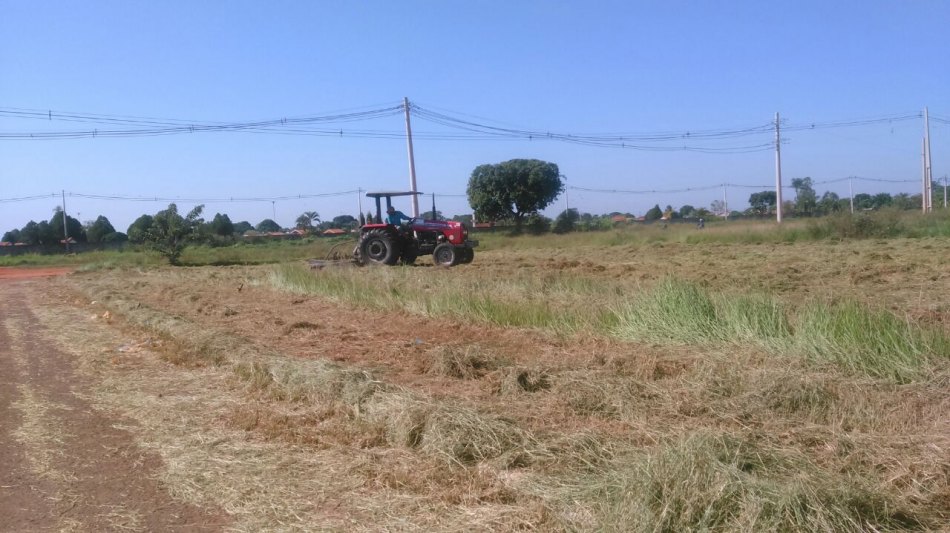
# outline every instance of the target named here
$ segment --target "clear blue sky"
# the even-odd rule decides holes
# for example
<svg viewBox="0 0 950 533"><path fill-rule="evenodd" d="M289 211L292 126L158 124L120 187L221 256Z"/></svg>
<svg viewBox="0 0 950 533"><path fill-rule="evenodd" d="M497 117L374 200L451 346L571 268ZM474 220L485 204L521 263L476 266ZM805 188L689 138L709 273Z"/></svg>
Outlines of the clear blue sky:
<svg viewBox="0 0 950 533"><path fill-rule="evenodd" d="M779 111L790 126L912 114L930 106L934 177L950 172L950 126L932 117L950 118L950 2L939 0L901 1L573 1L86 1L0 0L0 107L222 122L325 115L338 111L398 105L404 96L418 106L486 124L571 134L681 132L734 129L768 124ZM409 187L405 140L219 132L170 136L57 140L0 140L0 199L56 193L194 198L291 196L362 189L403 189ZM726 182L753 185L774 183L774 152L719 154L595 147L545 140L447 140L418 138L414 145L420 191L462 195L474 166L517 158L539 158L557 163L571 187L633 190L702 187ZM882 179L919 179L922 119L844 128L789 131L783 150L784 180L807 176L821 182L851 175ZM303 211L316 210L326 219L356 212L356 194L345 197L258 203L207 203L206 218L219 211L254 224L273 215L286 227ZM594 213L621 211L641 214L655 204L707 206L723 194L719 190L633 195L569 191L570 206ZM107 201L67 196L67 211L85 221L105 214L121 232L140 214L162 210L168 202ZM22 227L27 221L48 219L59 199L0 203L0 231ZM82 130L109 126L0 116L0 133ZM405 129L400 114L373 120L327 127L400 133ZM919 192L919 185L859 182L854 192ZM766 133L696 146L729 147L769 143L773 134ZM451 215L470 211L464 198L443 198L438 208ZM753 189L728 188L730 206L741 210ZM418 133L461 132L414 118L413 129ZM847 183L839 183L826 187L847 196ZM565 207L564 195L546 214L553 215ZM178 202L184 212L193 204Z"/></svg>

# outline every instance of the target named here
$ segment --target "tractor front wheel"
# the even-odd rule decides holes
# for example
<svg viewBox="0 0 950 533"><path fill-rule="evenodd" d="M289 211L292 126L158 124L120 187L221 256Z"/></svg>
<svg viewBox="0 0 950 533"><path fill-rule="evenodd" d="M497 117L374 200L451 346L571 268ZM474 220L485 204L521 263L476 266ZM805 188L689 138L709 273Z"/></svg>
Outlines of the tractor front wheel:
<svg viewBox="0 0 950 533"><path fill-rule="evenodd" d="M396 243L390 234L386 231L377 229L369 231L364 235L360 244L360 258L364 264L382 264L391 265L395 264L399 257L399 253L396 247Z"/></svg>
<svg viewBox="0 0 950 533"><path fill-rule="evenodd" d="M433 253L433 258L436 265L449 267L457 264L460 258L460 256L453 245L445 243L437 245Z"/></svg>

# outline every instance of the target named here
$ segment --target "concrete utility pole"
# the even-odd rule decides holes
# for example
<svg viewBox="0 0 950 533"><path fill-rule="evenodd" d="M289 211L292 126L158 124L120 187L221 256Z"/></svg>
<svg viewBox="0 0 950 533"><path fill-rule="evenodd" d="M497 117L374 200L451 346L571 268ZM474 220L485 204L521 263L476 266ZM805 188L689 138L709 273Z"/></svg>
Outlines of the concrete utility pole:
<svg viewBox="0 0 950 533"><path fill-rule="evenodd" d="M65 247L67 252L69 252L69 241L66 210L65 195L64 190L62 190L62 216L64 228L64 241Z"/></svg>
<svg viewBox="0 0 950 533"><path fill-rule="evenodd" d="M948 206L947 190L948 186L947 184L948 180L948 176L946 174L943 178L944 184L944 192L943 201L944 199L943 206L945 210Z"/></svg>
<svg viewBox="0 0 950 533"><path fill-rule="evenodd" d="M854 204L853 181L853 177L849 177L849 189L850 199L849 197L850 203L850 211L853 216L854 212Z"/></svg>
<svg viewBox="0 0 950 533"><path fill-rule="evenodd" d="M727 197L727 186L725 183L722 185L723 189L723 201L724 219L728 220L730 212L728 208Z"/></svg>
<svg viewBox="0 0 950 533"><path fill-rule="evenodd" d="M782 221L782 188L781 165L781 161L780 144L781 140L780 133L780 120L779 113L776 111L775 118L775 128L776 138L775 142L776 154L776 220L779 225Z"/></svg>
<svg viewBox="0 0 950 533"><path fill-rule="evenodd" d="M928 213L927 190L927 177L926 144L926 137L922 141L922 213Z"/></svg>
<svg viewBox="0 0 950 533"><path fill-rule="evenodd" d="M411 129L410 120L410 105L407 97L404 97L404 105L406 125L408 151L410 180L410 189L414 194L417 190L416 181L416 174L414 162L414 156ZM417 218L419 215L418 195L412 194L412 216Z"/></svg>
<svg viewBox="0 0 950 533"><path fill-rule="evenodd" d="M925 182L926 212L932 212L933 208L932 203L932 168L929 123L929 112L926 106L924 110L925 134L924 148Z"/></svg>

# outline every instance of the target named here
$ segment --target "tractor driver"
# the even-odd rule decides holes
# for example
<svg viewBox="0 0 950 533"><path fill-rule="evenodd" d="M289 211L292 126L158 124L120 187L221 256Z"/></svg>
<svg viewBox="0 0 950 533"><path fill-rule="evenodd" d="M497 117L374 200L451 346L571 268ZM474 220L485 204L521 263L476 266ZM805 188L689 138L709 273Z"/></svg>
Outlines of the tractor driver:
<svg viewBox="0 0 950 533"><path fill-rule="evenodd" d="M394 207L390 206L387 209L387 223L397 226L403 221L411 221L412 218L397 210Z"/></svg>

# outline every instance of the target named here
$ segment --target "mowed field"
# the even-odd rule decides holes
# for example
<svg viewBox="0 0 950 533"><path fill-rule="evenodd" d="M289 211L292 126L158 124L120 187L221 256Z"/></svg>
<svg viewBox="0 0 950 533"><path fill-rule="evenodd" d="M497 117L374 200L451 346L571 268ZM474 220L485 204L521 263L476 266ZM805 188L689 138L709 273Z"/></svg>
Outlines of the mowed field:
<svg viewBox="0 0 950 533"><path fill-rule="evenodd" d="M691 229L677 228L683 237L646 239L621 232L538 237L492 237L470 265L437 269L424 257L413 267L320 269L295 260L270 265L181 267L92 265L56 278L0 282L0 295L21 299L30 317L4 315L4 328L16 340L25 322L70 364L82 386L72 391L103 417L110 417L145 458L148 479L205 530L503 531L870 530L948 530L950 513L950 240L943 238L792 242L691 242ZM63 494L78 478L55 460L68 438L56 438L50 407L20 388L24 398L9 403L17 426L9 433L44 490ZM101 517L90 503L86 513L52 527L81 529L91 524L145 530L160 523L132 503Z"/></svg>

